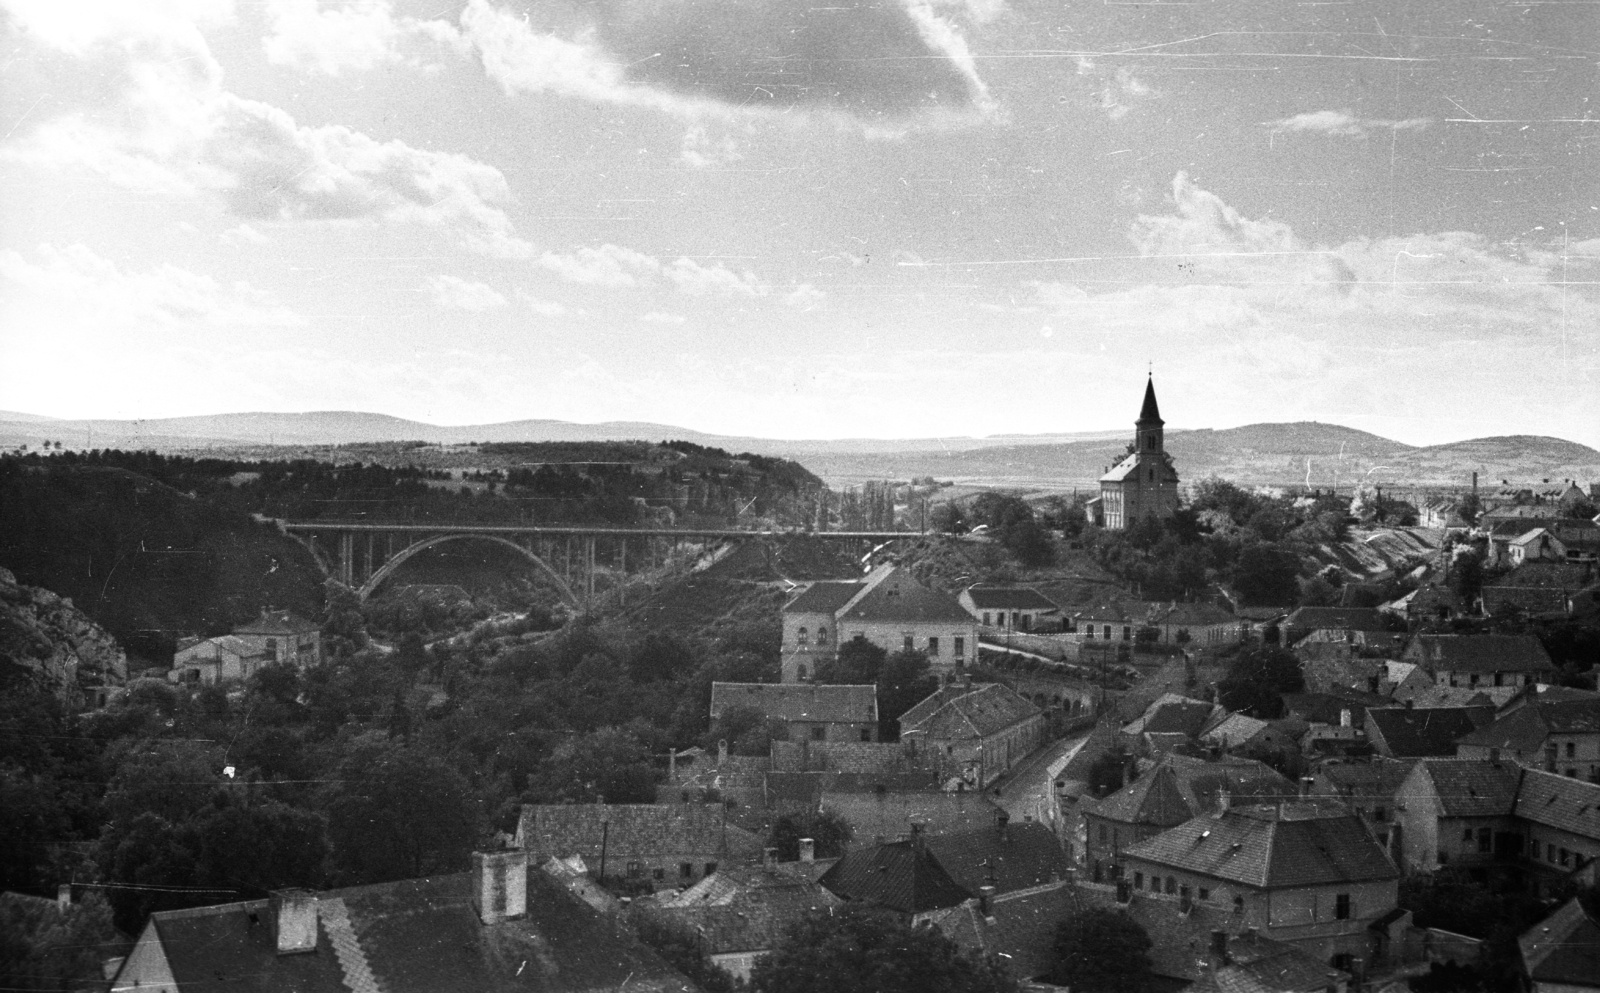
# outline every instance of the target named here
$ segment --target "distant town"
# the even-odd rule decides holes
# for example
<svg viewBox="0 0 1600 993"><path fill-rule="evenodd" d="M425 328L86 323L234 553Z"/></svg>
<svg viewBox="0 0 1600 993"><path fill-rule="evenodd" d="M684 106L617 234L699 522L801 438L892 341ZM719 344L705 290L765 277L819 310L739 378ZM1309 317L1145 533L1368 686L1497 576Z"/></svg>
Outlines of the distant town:
<svg viewBox="0 0 1600 993"><path fill-rule="evenodd" d="M876 989L1149 993L1399 993L1600 990L1600 480L1462 468L1454 479L1362 472L1296 485L1197 474L1170 445L1154 377L1128 390L1133 426L1092 482L1067 471L1042 486L889 474L842 484L794 458L671 439L375 441L310 452L305 445L93 447L40 434L0 455L0 935L6 989L373 993Z"/></svg>

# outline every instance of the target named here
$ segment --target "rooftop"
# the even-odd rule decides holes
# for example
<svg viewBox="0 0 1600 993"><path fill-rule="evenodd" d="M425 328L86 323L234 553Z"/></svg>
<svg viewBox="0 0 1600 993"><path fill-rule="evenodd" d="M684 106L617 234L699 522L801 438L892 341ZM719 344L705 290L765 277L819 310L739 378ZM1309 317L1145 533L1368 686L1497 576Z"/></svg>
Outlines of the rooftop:
<svg viewBox="0 0 1600 993"><path fill-rule="evenodd" d="M1284 624L1286 628L1304 630L1338 629L1343 630L1374 631L1386 630L1385 622L1380 612L1374 608L1340 607L1299 607L1290 613Z"/></svg>
<svg viewBox="0 0 1600 993"><path fill-rule="evenodd" d="M907 914L916 914L958 905L973 895L956 882L923 842L914 839L886 843L850 851L820 878L819 882L834 894L846 899L880 905Z"/></svg>
<svg viewBox="0 0 1600 993"><path fill-rule="evenodd" d="M1537 672L1553 671L1555 667L1538 638L1531 635L1446 635L1420 634L1408 655L1414 652L1421 657L1423 664L1431 668L1459 672L1491 673L1498 671Z"/></svg>
<svg viewBox="0 0 1600 993"><path fill-rule="evenodd" d="M901 718L902 735L913 731L934 740L967 739L986 737L1041 714L1040 709L1002 684L992 683L971 686L970 691L943 696L944 690L935 693ZM933 707L923 708L922 704L938 697Z"/></svg>
<svg viewBox="0 0 1600 993"><path fill-rule="evenodd" d="M237 635L294 636L312 633L321 630L316 624L293 614L287 610L263 611L261 616L252 621L234 628L233 633Z"/></svg>
<svg viewBox="0 0 1600 993"><path fill-rule="evenodd" d="M978 609L1058 610L1058 605L1035 589L1023 587L980 586L975 584L965 591Z"/></svg>
<svg viewBox="0 0 1600 993"><path fill-rule="evenodd" d="M1554 913L1519 937L1519 945L1524 967L1530 979L1537 983L1580 988L1593 988L1600 984L1600 925L1585 912L1575 896Z"/></svg>
<svg viewBox="0 0 1600 993"><path fill-rule="evenodd" d="M1358 817L1342 813L1330 816L1299 804L1291 808L1273 806L1234 808L1217 815L1203 815L1125 850L1125 856L1259 888L1277 888L1394 879L1400 874L1381 847L1369 835Z"/></svg>
<svg viewBox="0 0 1600 993"><path fill-rule="evenodd" d="M1600 841L1600 785L1533 769L1525 769L1518 789L1514 814L1522 819Z"/></svg>
<svg viewBox="0 0 1600 993"><path fill-rule="evenodd" d="M600 859L603 846L610 860L653 856L663 853L716 853L728 855L758 855L762 849L761 838L735 825L726 823L726 810L721 804L523 804L516 836L518 845L533 854L565 857L578 853L591 862Z"/></svg>
<svg viewBox="0 0 1600 993"><path fill-rule="evenodd" d="M1459 760L1427 759L1419 763L1422 772L1431 779L1443 815L1453 817L1503 816L1512 813L1518 790L1520 768L1510 763Z"/></svg>
<svg viewBox="0 0 1600 993"><path fill-rule="evenodd" d="M946 622L964 626L972 623L971 616L954 596L928 588L917 582L907 570L897 567L887 572L867 591L854 600L839 618L841 624L847 621L868 622L890 621L901 622Z"/></svg>
<svg viewBox="0 0 1600 993"><path fill-rule="evenodd" d="M820 613L832 616L867 586L864 582L849 582L819 581L811 584L784 605L783 610L787 613Z"/></svg>
<svg viewBox="0 0 1600 993"><path fill-rule="evenodd" d="M1367 711L1366 718L1369 727L1375 728L1393 757L1439 757L1455 755L1457 741L1492 719L1493 707L1477 708L1393 709L1373 709Z"/></svg>
<svg viewBox="0 0 1600 993"><path fill-rule="evenodd" d="M758 710L767 717L785 721L802 721L832 723L869 723L877 721L876 686L871 684L859 685L792 683L748 683L712 682L710 716L715 719L728 709L742 707Z"/></svg>
<svg viewBox="0 0 1600 993"><path fill-rule="evenodd" d="M1500 718L1462 737L1461 744L1525 753L1531 753L1541 748L1549 734L1600 734L1600 697L1587 699L1546 701L1537 700L1523 704Z"/></svg>

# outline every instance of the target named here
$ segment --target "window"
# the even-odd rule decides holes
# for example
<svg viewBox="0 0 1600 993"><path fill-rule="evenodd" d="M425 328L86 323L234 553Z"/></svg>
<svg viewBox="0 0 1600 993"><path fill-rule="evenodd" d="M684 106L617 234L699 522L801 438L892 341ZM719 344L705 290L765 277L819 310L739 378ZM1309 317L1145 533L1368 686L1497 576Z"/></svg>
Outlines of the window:
<svg viewBox="0 0 1600 993"><path fill-rule="evenodd" d="M1098 825L1098 840L1101 844L1105 844L1108 840L1108 832L1105 824Z"/></svg>
<svg viewBox="0 0 1600 993"><path fill-rule="evenodd" d="M652 874L655 881L664 881L665 872L663 868L658 868L653 869Z"/></svg>
<svg viewBox="0 0 1600 993"><path fill-rule="evenodd" d="M1351 902L1349 893L1341 893L1336 895L1335 904L1335 918L1341 920L1349 919L1351 915Z"/></svg>
<svg viewBox="0 0 1600 993"><path fill-rule="evenodd" d="M927 652L930 657L937 657L939 654L939 643L940 639L936 636L928 638L928 645Z"/></svg>
<svg viewBox="0 0 1600 993"><path fill-rule="evenodd" d="M985 611L982 615L982 624L985 626L991 626L991 614Z"/></svg>
<svg viewBox="0 0 1600 993"><path fill-rule="evenodd" d="M1086 640L1093 640L1095 637L1095 627L1091 624L1085 626L1085 632Z"/></svg>
<svg viewBox="0 0 1600 993"><path fill-rule="evenodd" d="M267 638L265 641L265 649L267 653L275 655L277 643L275 638Z"/></svg>
<svg viewBox="0 0 1600 993"><path fill-rule="evenodd" d="M1132 633L1132 626L1124 625L1122 629L1122 639L1124 642L1131 641Z"/></svg>
<svg viewBox="0 0 1600 993"><path fill-rule="evenodd" d="M955 658L964 658L964 653L965 639L961 636L957 636L953 638L954 646L953 654Z"/></svg>
<svg viewBox="0 0 1600 993"><path fill-rule="evenodd" d="M1244 913L1245 907L1244 896L1236 895L1233 900L1234 912L1240 914Z"/></svg>
<svg viewBox="0 0 1600 993"><path fill-rule="evenodd" d="M1546 861L1553 865L1556 861L1556 854L1557 850L1555 845L1552 843L1546 845Z"/></svg>
<svg viewBox="0 0 1600 993"><path fill-rule="evenodd" d="M1177 888L1175 877L1167 876L1165 882L1165 892L1170 895L1175 893Z"/></svg>
<svg viewBox="0 0 1600 993"><path fill-rule="evenodd" d="M802 626L798 628L796 640L798 644L803 646L809 644L808 628Z"/></svg>
<svg viewBox="0 0 1600 993"><path fill-rule="evenodd" d="M1191 891L1189 885L1183 885L1179 887L1179 895L1182 900L1186 901L1189 899Z"/></svg>
<svg viewBox="0 0 1600 993"><path fill-rule="evenodd" d="M1569 778L1577 778L1577 769L1570 767L1565 770L1565 775Z"/></svg>
<svg viewBox="0 0 1600 993"><path fill-rule="evenodd" d="M1010 625L1012 629L1016 629L1019 624L1019 612L1015 611L1012 611L1010 617Z"/></svg>
<svg viewBox="0 0 1600 993"><path fill-rule="evenodd" d="M1135 872L1133 886L1134 889L1143 889L1144 885L1144 876L1142 872Z"/></svg>
<svg viewBox="0 0 1600 993"><path fill-rule="evenodd" d="M1373 818L1376 822L1385 822L1387 819L1387 812L1386 808L1382 806L1379 806L1374 809Z"/></svg>
<svg viewBox="0 0 1600 993"><path fill-rule="evenodd" d="M1473 839L1473 830L1469 827L1464 829L1462 839L1463 843L1470 843Z"/></svg>
<svg viewBox="0 0 1600 993"><path fill-rule="evenodd" d="M1570 857L1571 854L1567 848L1561 848L1559 854L1559 863L1561 866L1565 866L1569 865Z"/></svg>
<svg viewBox="0 0 1600 993"><path fill-rule="evenodd" d="M817 631L817 644L821 645L826 643L828 638L828 631L826 627L819 627Z"/></svg>
<svg viewBox="0 0 1600 993"><path fill-rule="evenodd" d="M819 725L811 728L811 739L818 741L825 740L826 736L826 728Z"/></svg>
<svg viewBox="0 0 1600 993"><path fill-rule="evenodd" d="M1201 887L1198 891L1198 899L1201 901L1208 901L1210 898L1210 889Z"/></svg>
<svg viewBox="0 0 1600 993"><path fill-rule="evenodd" d="M1111 640L1112 634L1112 626L1108 624L1103 626L1103 635L1105 640Z"/></svg>
<svg viewBox="0 0 1600 993"><path fill-rule="evenodd" d="M718 865L715 861L705 862L705 868L704 875L709 876L716 872Z"/></svg>
<svg viewBox="0 0 1600 993"><path fill-rule="evenodd" d="M626 865L626 869L628 877L637 877L641 875L642 869L641 864L637 861L629 861Z"/></svg>
<svg viewBox="0 0 1600 993"><path fill-rule="evenodd" d="M1478 828L1477 844L1478 852L1485 854L1492 852L1492 836L1491 829L1487 827Z"/></svg>
<svg viewBox="0 0 1600 993"><path fill-rule="evenodd" d="M860 740L863 742L871 742L872 738L871 728L866 727L859 728L860 736Z"/></svg>
<svg viewBox="0 0 1600 993"><path fill-rule="evenodd" d="M797 678L802 681L806 679L808 675L807 667L803 662L797 666Z"/></svg>
<svg viewBox="0 0 1600 993"><path fill-rule="evenodd" d="M1570 741L1565 744L1565 757L1570 759L1575 757L1575 743Z"/></svg>
<svg viewBox="0 0 1600 993"><path fill-rule="evenodd" d="M914 650L914 643L913 636L909 634L905 634L903 637L903 651L910 652Z"/></svg>
<svg viewBox="0 0 1600 993"><path fill-rule="evenodd" d="M693 874L693 864L685 861L680 864L680 877L684 879L692 878Z"/></svg>

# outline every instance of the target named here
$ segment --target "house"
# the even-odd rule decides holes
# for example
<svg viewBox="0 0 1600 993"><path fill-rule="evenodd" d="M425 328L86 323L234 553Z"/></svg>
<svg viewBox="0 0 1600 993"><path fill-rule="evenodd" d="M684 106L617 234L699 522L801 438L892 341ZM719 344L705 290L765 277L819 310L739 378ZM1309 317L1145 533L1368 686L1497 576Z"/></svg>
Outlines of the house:
<svg viewBox="0 0 1600 993"><path fill-rule="evenodd" d="M1365 823L1372 834L1388 851L1396 816L1399 789L1415 765L1415 761L1373 756L1366 759L1331 759L1321 764L1312 777L1311 791L1315 796L1341 800Z"/></svg>
<svg viewBox="0 0 1600 993"><path fill-rule="evenodd" d="M1418 622L1431 620L1444 621L1463 616L1467 611L1467 606L1453 589L1441 583L1429 582L1423 584L1390 605L1391 611L1401 613L1410 621Z"/></svg>
<svg viewBox="0 0 1600 993"><path fill-rule="evenodd" d="M1567 548L1547 528L1540 527L1531 530L1508 542L1506 547L1507 558L1513 567L1529 562L1542 561L1561 562L1567 558Z"/></svg>
<svg viewBox="0 0 1600 993"><path fill-rule="evenodd" d="M1300 661L1300 668L1307 690L1314 693L1322 693L1356 690L1381 694L1384 679L1387 675L1386 660L1361 656L1352 644L1341 642L1307 642L1295 646L1294 653Z"/></svg>
<svg viewBox="0 0 1600 993"><path fill-rule="evenodd" d="M875 685L787 683L736 683L719 681L712 684L710 718L715 722L727 711L737 708L752 709L770 720L781 721L787 729L791 741L846 742L876 742L878 732L878 714Z"/></svg>
<svg viewBox="0 0 1600 993"><path fill-rule="evenodd" d="M169 681L186 684L211 686L223 683L247 680L261 667L272 661L264 649L236 635L225 635L219 637L201 640L187 640L181 643L168 676Z"/></svg>
<svg viewBox="0 0 1600 993"><path fill-rule="evenodd" d="M791 600L783 609L782 682L800 682L812 677L818 664L835 657L840 641L855 639L868 641L891 653L914 650L926 653L935 672L947 677L977 658L978 622L955 597L920 584L907 569L894 565L879 566L859 583L814 583Z"/></svg>
<svg viewBox="0 0 1600 993"><path fill-rule="evenodd" d="M1600 578L1593 563L1535 561L1526 563L1503 575L1486 582L1481 592L1484 613L1495 618L1518 613L1528 616L1561 618L1577 613L1575 599L1585 592L1594 588Z"/></svg>
<svg viewBox="0 0 1600 993"><path fill-rule="evenodd" d="M325 891L283 890L272 898L154 913L110 984L112 989L188 993L246 989L262 993L432 993L454 989L502 993L582 993L623 988L660 993L693 989L691 982L627 932L536 871L530 872L523 851L476 853L470 872Z"/></svg>
<svg viewBox="0 0 1600 993"><path fill-rule="evenodd" d="M1521 773L1520 768L1510 763L1448 759L1418 760L1396 793L1396 821L1400 826L1399 859L1408 870L1433 871L1445 865L1482 868L1519 853L1522 847L1522 830L1513 816Z"/></svg>
<svg viewBox="0 0 1600 993"><path fill-rule="evenodd" d="M1413 709L1409 708L1369 709L1366 713L1364 730L1367 740L1378 754L1396 759L1438 757L1453 757L1457 755L1456 741L1493 720L1493 707L1458 708Z"/></svg>
<svg viewBox="0 0 1600 993"><path fill-rule="evenodd" d="M286 610L264 612L254 621L234 628L233 635L252 647L254 651L265 654L269 662L293 664L301 668L321 664L321 632L319 626Z"/></svg>
<svg viewBox="0 0 1600 993"><path fill-rule="evenodd" d="M1232 935L1223 930L1211 931L1208 953L1203 962L1203 973L1182 993L1346 993L1350 986L1350 974L1330 966L1293 945L1265 937L1254 928Z"/></svg>
<svg viewBox="0 0 1600 993"><path fill-rule="evenodd" d="M1125 850L1124 888L1118 890L1153 923L1152 937L1170 928L1253 929L1265 937L1285 942L1338 969L1348 969L1356 958L1374 962L1377 938L1369 929L1397 908L1399 871L1357 816L1318 805L1292 803L1249 807L1233 806L1189 820ZM1158 938L1157 957L1165 960L1164 974L1195 976L1197 967L1193 949L1167 946Z"/></svg>
<svg viewBox="0 0 1600 993"><path fill-rule="evenodd" d="M1462 504L1460 500L1452 498L1439 498L1426 502L1418 509L1419 513L1418 522L1419 526L1429 528L1469 528L1472 524L1462 515Z"/></svg>
<svg viewBox="0 0 1600 993"><path fill-rule="evenodd" d="M1126 747L1135 747L1145 734L1179 734L1194 740L1227 716L1227 711L1219 705L1170 693L1164 693L1149 704L1140 716L1122 727L1119 733Z"/></svg>
<svg viewBox="0 0 1600 993"><path fill-rule="evenodd" d="M1061 608L1039 591L1025 587L974 585L962 591L958 598L959 602L983 627L1026 632L1059 629L1061 625Z"/></svg>
<svg viewBox="0 0 1600 993"><path fill-rule="evenodd" d="M926 834L926 845L952 879L973 894L980 894L987 886L1000 895L1029 890L1068 879L1072 867L1059 841L1050 827L1035 821L1014 823L1001 811L990 825L942 834Z"/></svg>
<svg viewBox="0 0 1600 993"><path fill-rule="evenodd" d="M1055 939L1059 924L1077 907L1071 884L1063 880L1019 891L973 897L958 905L929 912L921 918L966 951L997 959L1012 977L1023 983L1047 975L1055 966Z"/></svg>
<svg viewBox="0 0 1600 993"><path fill-rule="evenodd" d="M1600 924L1589 916L1575 896L1570 899L1551 915L1521 935L1518 941L1522 970L1529 993L1586 993L1600 990Z"/></svg>
<svg viewBox="0 0 1600 993"><path fill-rule="evenodd" d="M1463 758L1490 760L1504 759L1528 767L1600 783L1600 698L1583 698L1574 700L1532 701L1511 708L1491 723L1461 737L1457 744L1457 754Z"/></svg>
<svg viewBox="0 0 1600 993"><path fill-rule="evenodd" d="M1122 605L1138 629L1153 629L1157 632L1156 641L1163 644L1185 644L1198 646L1236 644L1246 636L1248 626L1238 617L1211 602L1187 602L1129 601Z"/></svg>
<svg viewBox="0 0 1600 993"><path fill-rule="evenodd" d="M683 892L654 901L638 900L629 908L632 919L662 921L698 936L703 954L735 978L747 982L755 962L773 949L793 925L810 913L840 905L843 901L790 864L720 869ZM810 863L802 850L802 865Z"/></svg>
<svg viewBox="0 0 1600 993"><path fill-rule="evenodd" d="M1044 744L1045 718L1042 710L1004 685L999 683L971 684L963 682L945 686L909 709L900 719L902 740L915 736L917 748L941 762L947 783L954 779L960 788L981 789Z"/></svg>
<svg viewBox="0 0 1600 993"><path fill-rule="evenodd" d="M1526 833L1525 865L1533 869L1535 888L1543 893L1566 881L1581 870L1592 870L1594 860L1600 856L1600 785L1525 767L1519 787L1514 813Z"/></svg>
<svg viewBox="0 0 1600 993"><path fill-rule="evenodd" d="M1289 644L1308 642L1341 642L1364 648L1383 650L1398 647L1403 639L1402 632L1392 631L1382 612L1375 608L1335 607L1299 607L1290 613L1282 625L1285 642Z"/></svg>
<svg viewBox="0 0 1600 993"><path fill-rule="evenodd" d="M974 791L910 790L891 788L893 784L886 784L883 789L824 789L813 809L824 809L838 816L851 826L857 844L889 841L901 837L913 823L920 824L929 836L971 830L990 825L1002 810L987 793Z"/></svg>
<svg viewBox="0 0 1600 993"><path fill-rule="evenodd" d="M1297 796L1297 785L1262 763L1246 759L1230 759L1214 762L1169 753L1152 769L1115 792L1083 809L1085 864L1095 882L1124 878L1122 855L1127 849L1162 832L1230 803L1274 803Z"/></svg>
<svg viewBox="0 0 1600 993"><path fill-rule="evenodd" d="M1135 423L1136 432L1134 441L1125 457L1100 478L1100 522L1106 529L1117 530L1127 529L1141 519L1165 520L1178 510L1178 477L1171 457L1164 449L1164 422L1160 416L1152 379L1148 379L1140 414Z"/></svg>
<svg viewBox="0 0 1600 993"><path fill-rule="evenodd" d="M549 857L564 859L578 854L600 879L615 878L651 884L657 889L690 885L728 864L759 861L763 847L760 837L729 822L725 804L523 804L513 844L540 862Z"/></svg>
<svg viewBox="0 0 1600 993"><path fill-rule="evenodd" d="M1542 680L1555 672L1555 666L1537 638L1531 635L1459 635L1419 634L1402 654L1402 659L1417 663L1430 673L1436 685L1456 687L1518 687Z"/></svg>
<svg viewBox="0 0 1600 993"><path fill-rule="evenodd" d="M913 920L931 912L959 905L974 895L959 884L929 850L920 824L912 823L909 838L848 851L817 881L841 899L885 907Z"/></svg>

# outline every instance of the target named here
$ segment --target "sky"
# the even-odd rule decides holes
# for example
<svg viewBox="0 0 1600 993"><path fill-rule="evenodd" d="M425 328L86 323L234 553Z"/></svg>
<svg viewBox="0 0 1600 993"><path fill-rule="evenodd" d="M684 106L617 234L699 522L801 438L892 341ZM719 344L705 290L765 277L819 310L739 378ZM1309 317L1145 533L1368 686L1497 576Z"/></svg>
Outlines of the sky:
<svg viewBox="0 0 1600 993"><path fill-rule="evenodd" d="M1502 434L1556 435L1600 447L1600 16L1594 3L1422 0L1123 2L1064 0L579 0L0 0L0 409L64 417L144 418L252 410L367 410L448 425L536 418L657 421L715 433L791 438L914 437L1107 430L1130 424L1152 371L1169 426L1193 428L1303 419L1340 423L1417 445Z"/></svg>

